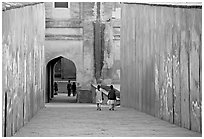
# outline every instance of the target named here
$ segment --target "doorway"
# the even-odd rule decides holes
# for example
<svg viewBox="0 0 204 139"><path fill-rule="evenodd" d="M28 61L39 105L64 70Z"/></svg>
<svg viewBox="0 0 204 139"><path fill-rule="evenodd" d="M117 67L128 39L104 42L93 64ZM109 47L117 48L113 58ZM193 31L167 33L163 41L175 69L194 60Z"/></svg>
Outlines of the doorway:
<svg viewBox="0 0 204 139"><path fill-rule="evenodd" d="M53 59L49 61L46 67L46 93L45 98L46 98L45 102L48 103L53 102L57 102L70 103L77 102L77 96L74 96L72 95L68 97L67 94L67 84L69 80L71 83L72 84L76 84L77 86L77 78L76 73L77 71L74 62L64 57L60 56L58 57ZM56 88L54 84L57 84L57 90L54 89ZM73 92L72 93L73 95Z"/></svg>

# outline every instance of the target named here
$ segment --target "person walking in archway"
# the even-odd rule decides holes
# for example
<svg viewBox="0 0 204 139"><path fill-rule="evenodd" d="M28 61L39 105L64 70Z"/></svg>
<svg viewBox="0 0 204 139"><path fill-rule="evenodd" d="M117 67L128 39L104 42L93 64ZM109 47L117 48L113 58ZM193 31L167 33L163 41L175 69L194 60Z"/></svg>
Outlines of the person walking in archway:
<svg viewBox="0 0 204 139"><path fill-rule="evenodd" d="M113 90L113 85L111 85L110 88L111 89L108 94L108 98L109 110L114 110L114 109L115 105L114 107L116 99L116 94L114 88Z"/></svg>
<svg viewBox="0 0 204 139"><path fill-rule="evenodd" d="M73 96L77 95L76 94L76 84L77 83L73 82L72 87Z"/></svg>
<svg viewBox="0 0 204 139"><path fill-rule="evenodd" d="M68 96L72 95L71 94L71 84L69 79L67 86Z"/></svg>
<svg viewBox="0 0 204 139"><path fill-rule="evenodd" d="M96 98L97 110L100 110L101 112L101 106L103 98L103 93L102 95L103 92L101 90L100 85L98 85L96 91Z"/></svg>
<svg viewBox="0 0 204 139"><path fill-rule="evenodd" d="M57 93L58 89L58 85L55 81L54 83L54 91L55 91L54 95L55 95L59 94Z"/></svg>

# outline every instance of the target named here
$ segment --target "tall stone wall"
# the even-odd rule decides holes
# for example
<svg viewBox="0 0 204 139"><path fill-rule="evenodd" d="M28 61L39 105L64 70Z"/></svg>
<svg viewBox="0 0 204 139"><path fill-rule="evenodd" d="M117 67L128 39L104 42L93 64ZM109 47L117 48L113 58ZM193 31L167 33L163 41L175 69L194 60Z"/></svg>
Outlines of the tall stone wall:
<svg viewBox="0 0 204 139"><path fill-rule="evenodd" d="M118 82L119 80L120 73L118 72L120 67L119 64L119 47L120 27L119 23L120 19L120 9L120 5L116 3L78 2L70 2L70 8L64 9L59 9L53 7L54 2L45 2L46 14L46 32L45 51L46 63L55 58L62 56L74 62L76 66L77 74L77 82L79 82L83 89L91 89L90 84L96 81L95 78L102 78L104 80L111 80L111 83L114 77ZM99 31L96 27L95 23L99 18L98 24L104 28ZM68 16L60 15L60 13L56 19L55 13L64 11ZM95 48L99 49L99 44L102 48L99 53ZM101 55L105 58L96 58ZM98 68L97 63L102 63ZM100 42L95 42L100 39ZM98 77L98 73L100 73L99 77ZM111 17L114 16L114 19Z"/></svg>
<svg viewBox="0 0 204 139"><path fill-rule="evenodd" d="M100 20L103 25L102 46L103 57L102 61L101 78L103 83L106 84L116 83L120 83L120 19L121 17L120 12L121 6L119 2L101 2L100 7Z"/></svg>
<svg viewBox="0 0 204 139"><path fill-rule="evenodd" d="M82 88L83 89L90 89L90 84L94 81L93 64L93 25L92 23L94 19L94 3L88 3L70 2L70 8L64 9L58 9L54 7L52 2L46 2L46 37L45 46L46 64L51 60L61 56L70 60L75 63L76 69L76 79ZM57 18L53 15L58 12L62 12L62 11L70 15L69 17L59 14Z"/></svg>
<svg viewBox="0 0 204 139"><path fill-rule="evenodd" d="M44 106L45 76L44 53L44 38L45 22L45 18L44 3L3 3L2 20L2 130L3 136L11 136L18 130L23 126L35 115L38 110Z"/></svg>
<svg viewBox="0 0 204 139"><path fill-rule="evenodd" d="M80 12L83 28L83 78L82 76L83 84L82 89L86 89L91 90L91 83L93 83L95 78L94 75L94 40L93 21L97 20L96 19L95 10L95 3L93 2L83 2L79 4L81 9Z"/></svg>
<svg viewBox="0 0 204 139"><path fill-rule="evenodd" d="M159 5L143 4L124 4L122 7L121 32L121 95L121 105L124 106L132 107L175 124L198 132L202 132L202 112L201 110L202 106L201 73L202 61L201 57L202 37L202 11L201 6L172 5L167 5L163 6Z"/></svg>

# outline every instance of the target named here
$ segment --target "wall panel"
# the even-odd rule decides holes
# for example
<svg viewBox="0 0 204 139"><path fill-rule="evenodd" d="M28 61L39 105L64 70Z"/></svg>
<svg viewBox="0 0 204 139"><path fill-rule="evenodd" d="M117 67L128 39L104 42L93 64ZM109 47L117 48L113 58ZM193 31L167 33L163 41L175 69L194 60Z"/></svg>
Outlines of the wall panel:
<svg viewBox="0 0 204 139"><path fill-rule="evenodd" d="M181 31L179 30L181 29L177 27L180 25L180 21L179 19L181 16L181 9L174 9L173 12L175 20L174 21L174 27L172 29L172 36L173 34L172 41L172 46L173 66L173 77L172 75L173 81L172 79L173 84L173 88L174 104L173 102L174 108L174 123L180 126L181 124L181 97L180 74L180 50L181 42L180 35L179 35ZM176 14L177 13L179 14Z"/></svg>
<svg viewBox="0 0 204 139"><path fill-rule="evenodd" d="M190 72L189 70L190 86L189 85L190 90L190 114L191 120L190 118L191 124L191 129L196 131L200 131L200 120L201 114L200 112L201 106L200 96L199 91L200 93L199 76L199 71L200 67L199 58L199 52L200 48L199 48L201 43L200 40L200 35L199 33L201 29L202 31L201 24L200 25L201 21L198 14L197 16L195 11L192 11L194 12L188 11L188 14L190 17L188 21L186 22L190 23L189 25L190 35L190 39L189 43L190 47L189 52L189 64L190 62L189 68ZM194 20L190 20L190 19L192 19Z"/></svg>
<svg viewBox="0 0 204 139"><path fill-rule="evenodd" d="M143 4L124 3L122 7L121 30L121 80L121 105L131 107L175 124L201 133L201 119L202 115L201 112L201 93L201 51L200 53L201 45L202 15L201 6L177 6L171 5L163 6L159 5Z"/></svg>
<svg viewBox="0 0 204 139"><path fill-rule="evenodd" d="M2 83L4 87L2 88L3 112L2 118L3 136L11 136L33 117L37 112L41 108L44 106L44 100L43 96L44 88L41 84L44 78L44 57L42 57L44 50L44 30L45 26L44 19L45 19L44 12L44 3L30 3L25 6L21 3L16 3L13 5L11 4L9 8L7 7L2 13L2 59L3 65L2 69L3 77ZM19 5L21 5L17 8L14 6Z"/></svg>

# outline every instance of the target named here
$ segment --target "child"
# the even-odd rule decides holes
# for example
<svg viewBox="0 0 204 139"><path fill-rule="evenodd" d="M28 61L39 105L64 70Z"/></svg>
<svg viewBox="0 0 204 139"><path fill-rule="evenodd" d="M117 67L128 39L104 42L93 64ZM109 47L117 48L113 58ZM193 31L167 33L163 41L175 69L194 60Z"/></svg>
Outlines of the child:
<svg viewBox="0 0 204 139"><path fill-rule="evenodd" d="M98 85L96 91L96 98L97 110L100 110L101 112L101 106L103 97L102 92L100 88L100 85Z"/></svg>
<svg viewBox="0 0 204 139"><path fill-rule="evenodd" d="M115 89L114 91L112 84L110 87L111 89L108 94L108 100L109 106L109 110L114 110L114 106L116 98L116 96Z"/></svg>

